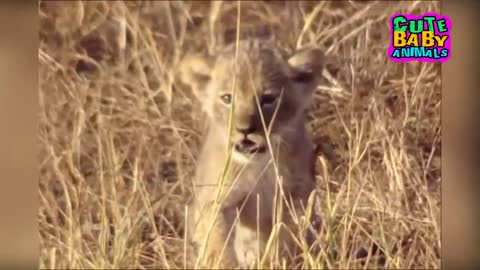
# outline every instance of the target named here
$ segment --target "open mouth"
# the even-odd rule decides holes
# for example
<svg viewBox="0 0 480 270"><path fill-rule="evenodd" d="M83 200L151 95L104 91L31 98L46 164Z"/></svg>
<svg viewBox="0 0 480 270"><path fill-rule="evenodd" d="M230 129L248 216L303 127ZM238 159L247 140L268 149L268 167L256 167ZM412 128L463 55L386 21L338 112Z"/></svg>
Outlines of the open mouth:
<svg viewBox="0 0 480 270"><path fill-rule="evenodd" d="M263 145L259 145L252 141L248 139L245 139L235 144L235 150L240 153L247 154L259 153L263 153L266 151L266 147Z"/></svg>

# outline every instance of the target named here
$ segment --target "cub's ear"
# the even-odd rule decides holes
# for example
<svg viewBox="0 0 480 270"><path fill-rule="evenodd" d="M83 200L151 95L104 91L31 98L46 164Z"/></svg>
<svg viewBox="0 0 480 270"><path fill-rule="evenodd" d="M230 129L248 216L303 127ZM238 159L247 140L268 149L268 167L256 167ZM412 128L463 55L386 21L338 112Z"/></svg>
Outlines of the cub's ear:
<svg viewBox="0 0 480 270"><path fill-rule="evenodd" d="M289 70L289 76L292 81L296 83L303 84L307 84L316 83L321 77L324 65L325 59L324 53L321 49L314 47L308 47L299 50L293 53L288 60Z"/></svg>
<svg viewBox="0 0 480 270"><path fill-rule="evenodd" d="M215 61L214 61L213 57L196 54L188 54L180 61L179 68L179 76L181 81L191 87L194 93L197 97L202 96L201 92L204 92L207 85L211 79L211 75Z"/></svg>

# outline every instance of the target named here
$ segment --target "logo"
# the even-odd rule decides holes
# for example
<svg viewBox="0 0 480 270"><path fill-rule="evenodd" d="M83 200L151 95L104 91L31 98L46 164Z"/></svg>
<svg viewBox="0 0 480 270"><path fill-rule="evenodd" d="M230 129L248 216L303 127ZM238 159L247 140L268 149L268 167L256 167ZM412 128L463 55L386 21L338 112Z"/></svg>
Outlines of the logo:
<svg viewBox="0 0 480 270"><path fill-rule="evenodd" d="M391 18L390 22L391 30L391 40L388 52L389 58L396 62L420 61L425 62L445 62L451 57L451 39L450 34L451 26L451 22L448 17L439 15L435 13L427 13L421 16L417 16L408 14L394 14Z"/></svg>

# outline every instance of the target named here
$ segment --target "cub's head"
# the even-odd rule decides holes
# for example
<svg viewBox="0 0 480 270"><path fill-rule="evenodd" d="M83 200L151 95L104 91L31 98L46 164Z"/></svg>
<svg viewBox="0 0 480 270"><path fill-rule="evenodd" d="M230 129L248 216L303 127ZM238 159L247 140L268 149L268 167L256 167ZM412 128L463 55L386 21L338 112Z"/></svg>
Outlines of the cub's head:
<svg viewBox="0 0 480 270"><path fill-rule="evenodd" d="M234 156L241 160L248 160L253 153L262 154L267 150L266 133L274 141L282 140L282 134L290 132L303 123L304 112L312 99L312 94L320 78L323 65L323 51L317 48L306 48L288 55L270 43L255 40L240 42L238 48L234 44L226 48L215 56L188 55L183 60L180 66L181 79L192 88L210 119L210 126L225 135L225 142L228 142L229 114L233 108L233 116L231 141L234 148Z"/></svg>

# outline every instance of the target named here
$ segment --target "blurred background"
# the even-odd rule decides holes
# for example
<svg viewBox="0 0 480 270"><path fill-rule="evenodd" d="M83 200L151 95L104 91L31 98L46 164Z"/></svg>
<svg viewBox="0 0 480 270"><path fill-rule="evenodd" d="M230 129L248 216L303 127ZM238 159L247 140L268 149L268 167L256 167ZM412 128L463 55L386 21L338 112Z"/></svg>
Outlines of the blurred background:
<svg viewBox="0 0 480 270"><path fill-rule="evenodd" d="M146 5L135 2L96 3L66 2L9 2L0 3L0 102L1 196L0 267L32 268L39 263L42 268L62 268L74 265L86 267L112 267L108 262L115 261L120 265L155 264L148 259L155 258L157 264L173 267L182 259L171 255L182 250L168 250L168 246L181 248L181 218L183 195L188 194L188 185L179 180L188 178L199 140L196 133L202 129L202 122L182 112L196 106L186 91L185 98L175 90L175 73L168 71L186 50L214 51L215 46L233 39L232 23L215 24L236 17L236 5L204 4L188 4L188 9L154 3ZM442 3L442 13L450 16L452 23L452 58L442 66L441 205L441 244L442 264L447 268L473 263L478 250L478 235L475 229L476 205L474 140L477 134L473 93L476 85L473 52L474 10L467 3ZM407 3L382 5L377 3L326 2L316 9L316 3L304 4L299 10L298 22L293 15L289 31L280 31L274 26L285 25L273 19L283 14L270 11L286 10L289 3L277 1L244 15L264 21L268 27L257 27L253 18L245 19L245 35L274 35L287 47L294 48L303 34L301 45L314 43L318 36L333 57L327 68L334 74L326 79L327 97L341 105L346 95L329 93L347 89L352 85L350 69L355 71L361 84L380 71L371 67L380 63L351 53L373 49L381 50L383 44L364 46L360 43L385 38L381 35L376 37L372 27L369 34L354 27L338 27L337 35L326 30L302 30L304 25L315 24L315 12L326 18L321 23L332 26L348 18L373 24L388 20L390 10L421 10L435 8L435 4L426 5ZM320 144L321 154L326 160L342 162L342 152L330 154L329 145ZM312 117L312 130L320 130L325 112L317 107ZM421 234L413 240L421 248L421 238L432 243L424 243L426 250L434 246L435 236ZM117 248L104 261L97 258L113 240ZM340 131L333 126L327 131L317 132L320 139ZM331 177L332 187L343 177L339 168ZM395 81L392 63L385 62L389 75ZM108 169L121 167L129 173L118 174ZM136 92L141 87L155 91L149 94ZM118 86L123 86L120 96L112 96ZM135 186L132 179L144 179L145 183ZM336 149L343 149L340 141L332 141ZM176 16L186 11L183 24ZM342 201L338 205L347 211L349 204ZM91 89L102 89L103 99ZM357 68L363 68L373 74L362 74ZM150 107L151 103L166 105L162 108ZM129 218L124 224L119 218L123 215ZM385 224L367 224L374 229ZM134 78L124 78L127 73L135 74ZM379 196L372 187L370 196ZM375 121L386 121L374 114ZM145 252L147 258L134 257ZM99 185L102 176L107 186ZM130 232L132 237L117 232ZM162 184L155 183L155 179L162 179ZM98 175L99 164L104 171ZM145 235L135 230L149 231ZM360 223L363 212L358 212ZM80 254L71 250L76 247ZM111 229L112 222L118 226Z"/></svg>
<svg viewBox="0 0 480 270"><path fill-rule="evenodd" d="M38 106L38 85L37 81L38 61L38 19L36 3L32 1L1 1L0 6L0 106L0 213L1 218L0 225L0 268L4 269L31 268L37 267L39 250L38 223L38 145L36 137L37 132Z"/></svg>
<svg viewBox="0 0 480 270"><path fill-rule="evenodd" d="M471 264L479 265L478 255L479 249L478 241L479 237L478 230L479 212L476 208L479 202L478 175L478 138L479 133L478 106L475 101L478 97L478 77L475 72L478 64L478 55L472 54L475 48L474 36L478 35L478 29L471 23L477 19L478 2L474 1L459 2L447 1L442 1L442 7L443 13L449 16L452 22L452 59L443 65L442 74L443 79L442 92L442 121L443 133L442 172L443 176L442 195L442 254L445 268L456 268L460 265Z"/></svg>

